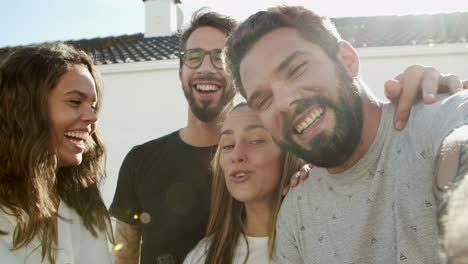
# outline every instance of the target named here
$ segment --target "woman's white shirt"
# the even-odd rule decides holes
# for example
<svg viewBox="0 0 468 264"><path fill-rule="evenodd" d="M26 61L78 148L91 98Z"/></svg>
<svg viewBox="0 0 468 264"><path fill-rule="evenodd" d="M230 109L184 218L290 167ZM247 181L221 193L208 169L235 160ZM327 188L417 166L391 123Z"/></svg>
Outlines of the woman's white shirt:
<svg viewBox="0 0 468 264"><path fill-rule="evenodd" d="M275 261L269 259L268 248L268 237L254 237L246 236L248 242L249 250L249 256L246 264L275 264ZM212 240L208 238L203 238L197 245L187 256L184 261L184 264L204 264L208 247ZM233 264L243 264L245 258L247 254L247 245L243 237L240 237L237 245L233 261Z"/></svg>
<svg viewBox="0 0 468 264"><path fill-rule="evenodd" d="M58 213L63 219L59 217L57 221L58 227L58 246L56 263L61 264L90 264L94 263L105 264L112 263L107 236L105 232L98 231L98 237L94 237L84 226L81 219L75 210L62 201L61 201L58 209ZM39 238L34 238L28 245L12 251L13 232L16 226L16 217L5 213L4 210L0 209L0 230L9 232L7 235L0 235L0 249L1 263L17 264L26 264L49 263L47 256L42 263L40 243Z"/></svg>

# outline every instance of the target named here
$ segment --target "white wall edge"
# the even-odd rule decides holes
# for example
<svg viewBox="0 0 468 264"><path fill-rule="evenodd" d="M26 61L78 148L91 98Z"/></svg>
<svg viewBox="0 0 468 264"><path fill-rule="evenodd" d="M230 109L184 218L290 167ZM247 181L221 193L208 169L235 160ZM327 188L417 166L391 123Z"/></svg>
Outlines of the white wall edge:
<svg viewBox="0 0 468 264"><path fill-rule="evenodd" d="M360 57L365 59L382 58L389 57L428 56L426 55L435 56L440 56L458 54L468 54L468 43L454 43L456 44L418 45L405 46L383 47L379 47L357 48L356 49Z"/></svg>
<svg viewBox="0 0 468 264"><path fill-rule="evenodd" d="M99 70L101 74L124 73L139 72L159 70L171 70L179 68L179 59L172 59L170 60L149 61L139 62L124 63L112 64L106 64L96 65L97 69Z"/></svg>

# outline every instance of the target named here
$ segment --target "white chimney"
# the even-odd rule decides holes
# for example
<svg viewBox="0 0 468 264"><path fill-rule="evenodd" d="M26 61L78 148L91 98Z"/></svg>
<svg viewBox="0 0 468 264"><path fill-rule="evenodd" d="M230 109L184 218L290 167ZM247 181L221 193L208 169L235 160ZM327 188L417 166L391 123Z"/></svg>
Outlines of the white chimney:
<svg viewBox="0 0 468 264"><path fill-rule="evenodd" d="M182 24L183 15L180 9L176 4L180 4L180 0L143 0L145 7L145 32L144 36L149 37L166 36L175 34Z"/></svg>

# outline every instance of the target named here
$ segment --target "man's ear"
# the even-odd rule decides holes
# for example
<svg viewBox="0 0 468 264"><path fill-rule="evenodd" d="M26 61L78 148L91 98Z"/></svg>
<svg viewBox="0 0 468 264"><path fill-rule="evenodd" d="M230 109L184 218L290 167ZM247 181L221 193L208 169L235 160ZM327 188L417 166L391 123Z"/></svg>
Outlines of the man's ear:
<svg viewBox="0 0 468 264"><path fill-rule="evenodd" d="M179 67L179 80L182 81L182 67L183 66Z"/></svg>
<svg viewBox="0 0 468 264"><path fill-rule="evenodd" d="M342 40L338 42L339 46L339 50L337 56L338 60L342 62L343 66L347 69L348 73L353 77L357 77L359 74L359 59L358 55L356 51L349 42Z"/></svg>

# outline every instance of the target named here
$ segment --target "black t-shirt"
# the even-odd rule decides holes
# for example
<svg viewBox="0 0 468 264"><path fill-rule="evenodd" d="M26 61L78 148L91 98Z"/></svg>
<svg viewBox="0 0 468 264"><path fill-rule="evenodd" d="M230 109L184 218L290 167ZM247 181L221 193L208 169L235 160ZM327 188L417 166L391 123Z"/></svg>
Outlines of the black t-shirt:
<svg viewBox="0 0 468 264"><path fill-rule="evenodd" d="M120 169L116 192L110 210L112 215L123 222L141 225L142 235L141 264L166 263L181 263L188 253L204 235L206 230L209 212L212 173L210 169L210 162L217 146L205 147L195 147L187 144L181 140L178 130L170 134L135 147L128 153Z"/></svg>

